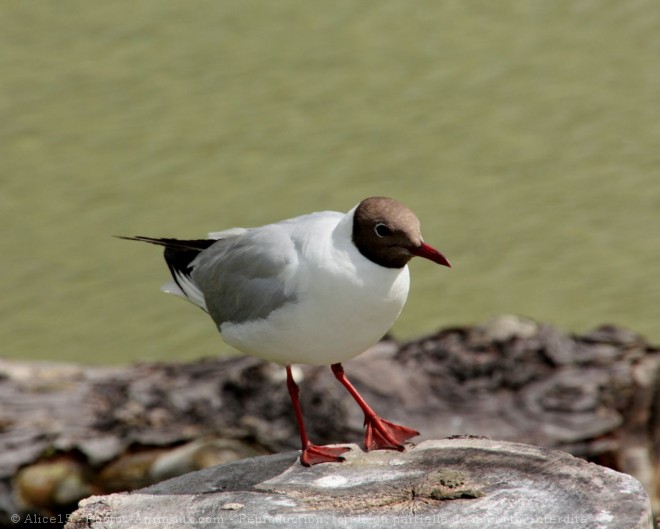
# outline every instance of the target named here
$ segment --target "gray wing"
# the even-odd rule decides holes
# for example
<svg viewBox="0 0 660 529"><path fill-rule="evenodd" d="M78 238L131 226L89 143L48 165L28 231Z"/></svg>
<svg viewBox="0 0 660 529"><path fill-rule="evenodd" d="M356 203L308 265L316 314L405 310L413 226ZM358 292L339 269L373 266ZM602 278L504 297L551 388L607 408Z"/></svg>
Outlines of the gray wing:
<svg viewBox="0 0 660 529"><path fill-rule="evenodd" d="M277 225L269 225L259 228L249 229L239 235L219 240L201 253L192 264L192 279L202 292L210 315L219 327L224 322L241 323L265 317L273 311L289 302L295 302L296 298L293 277L292 271L298 264L297 252L287 230Z"/></svg>

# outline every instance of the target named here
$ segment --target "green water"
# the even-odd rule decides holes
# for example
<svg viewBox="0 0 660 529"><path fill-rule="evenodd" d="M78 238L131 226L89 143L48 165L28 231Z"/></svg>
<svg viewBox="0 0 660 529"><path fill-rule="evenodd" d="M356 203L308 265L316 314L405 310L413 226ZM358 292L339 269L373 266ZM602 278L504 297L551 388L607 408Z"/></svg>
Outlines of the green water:
<svg viewBox="0 0 660 529"><path fill-rule="evenodd" d="M363 197L376 194L397 197L420 214L425 238L451 258L451 271L423 261L412 263L413 290L393 334L402 339L449 324L478 322L500 313L518 313L580 332L603 322L617 322L660 341L660 6L654 0L566 1L352 1L319 2L234 0L187 2L164 1L62 2L3 2L0 16L0 220L3 229L0 309L2 356L95 362L187 358L226 352L210 320L192 306L157 291L168 275L158 249L111 238L113 234L195 237L232 226L257 225L317 209L348 210Z"/></svg>

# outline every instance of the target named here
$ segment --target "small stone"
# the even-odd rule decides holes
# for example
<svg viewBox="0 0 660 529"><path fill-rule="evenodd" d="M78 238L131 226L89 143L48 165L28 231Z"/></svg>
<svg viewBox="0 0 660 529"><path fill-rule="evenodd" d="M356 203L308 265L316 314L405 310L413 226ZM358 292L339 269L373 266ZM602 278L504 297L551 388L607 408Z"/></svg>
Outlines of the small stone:
<svg viewBox="0 0 660 529"><path fill-rule="evenodd" d="M531 320L513 315L503 315L490 320L477 329L489 340L501 342L505 342L514 338L526 339L535 335L538 331L538 324Z"/></svg>
<svg viewBox="0 0 660 529"><path fill-rule="evenodd" d="M83 480L84 470L81 464L75 460L67 457L59 457L51 460L42 461L23 468L16 474L15 483L20 499L24 505L55 510L59 507L71 505L92 493L90 486Z"/></svg>
<svg viewBox="0 0 660 529"><path fill-rule="evenodd" d="M233 511L240 510L244 508L244 504L234 502L232 503L228 503L224 504L221 506L221 510L228 510Z"/></svg>

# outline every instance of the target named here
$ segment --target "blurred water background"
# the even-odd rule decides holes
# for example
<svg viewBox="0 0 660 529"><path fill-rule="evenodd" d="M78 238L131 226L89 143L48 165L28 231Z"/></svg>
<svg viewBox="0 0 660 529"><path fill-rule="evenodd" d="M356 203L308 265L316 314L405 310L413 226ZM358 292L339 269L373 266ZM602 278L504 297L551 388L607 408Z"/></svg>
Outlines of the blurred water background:
<svg viewBox="0 0 660 529"><path fill-rule="evenodd" d="M420 215L426 240L444 252L455 266L450 271L421 260L412 263L413 286L406 309L392 333L404 339L448 325L479 322L501 313L517 313L580 332L606 321L624 325L660 341L660 5L652 0L534 0L407 2L389 0L316 2L231 0L187 2L152 0L100 2L64 0L56 2L4 2L0 10L0 218L3 231L0 283L0 354L7 357L110 363L141 359L184 359L230 352L218 337L211 320L190 305L158 292L169 275L157 248L113 239L112 234L194 237L233 226L253 226L316 210L347 210L368 195L397 197Z"/></svg>

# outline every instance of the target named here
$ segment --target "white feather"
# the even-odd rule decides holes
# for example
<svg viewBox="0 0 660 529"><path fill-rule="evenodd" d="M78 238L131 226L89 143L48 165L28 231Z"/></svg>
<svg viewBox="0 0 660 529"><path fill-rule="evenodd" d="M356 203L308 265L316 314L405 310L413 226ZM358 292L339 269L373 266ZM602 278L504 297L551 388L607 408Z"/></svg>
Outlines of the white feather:
<svg viewBox="0 0 660 529"><path fill-rule="evenodd" d="M208 232L208 238L216 240L224 239L232 237L236 237L244 234L248 230L245 228L236 227L218 232Z"/></svg>
<svg viewBox="0 0 660 529"><path fill-rule="evenodd" d="M190 302L208 312L208 311L204 297L202 293L189 277L177 271L175 271L177 282L173 281L166 283L161 287L161 291L180 297Z"/></svg>

